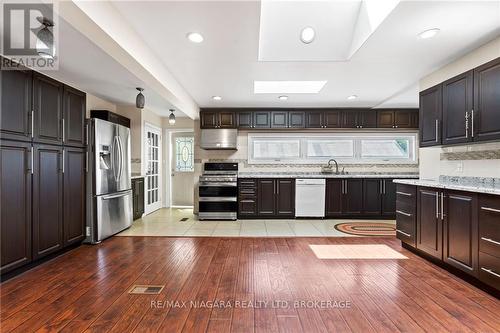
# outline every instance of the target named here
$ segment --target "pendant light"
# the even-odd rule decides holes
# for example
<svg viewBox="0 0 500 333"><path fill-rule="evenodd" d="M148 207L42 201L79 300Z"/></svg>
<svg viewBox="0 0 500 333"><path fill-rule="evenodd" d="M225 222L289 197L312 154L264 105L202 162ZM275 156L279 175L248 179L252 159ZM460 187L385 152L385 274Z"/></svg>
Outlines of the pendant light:
<svg viewBox="0 0 500 333"><path fill-rule="evenodd" d="M136 98L136 107L140 109L143 109L145 105L145 96L141 92L145 90L142 88L138 87L136 88L139 92L139 93Z"/></svg>
<svg viewBox="0 0 500 333"><path fill-rule="evenodd" d="M37 39L36 42L36 48L38 55L44 58L49 59L55 59L55 53L54 38L53 34L51 30L54 24L50 19L40 16L36 18L43 26L36 34Z"/></svg>
<svg viewBox="0 0 500 333"><path fill-rule="evenodd" d="M176 118L174 114L175 109L170 109L168 110L172 113L169 116L169 123L170 125L174 125L176 121Z"/></svg>

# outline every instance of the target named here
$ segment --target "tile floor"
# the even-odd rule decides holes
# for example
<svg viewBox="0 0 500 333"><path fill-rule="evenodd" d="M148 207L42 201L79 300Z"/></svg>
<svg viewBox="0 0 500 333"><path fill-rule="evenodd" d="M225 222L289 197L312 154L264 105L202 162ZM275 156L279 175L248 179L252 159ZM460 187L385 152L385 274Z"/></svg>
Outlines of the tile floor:
<svg viewBox="0 0 500 333"><path fill-rule="evenodd" d="M308 220L302 219L296 220L292 219L280 220L249 220L227 221L199 221L193 213L192 209L161 209L153 213L135 221L131 227L117 236L202 236L225 237L322 237L326 236L331 237L357 237L340 232L334 228L335 224L347 221L352 222L355 220L325 219L326 220L314 219ZM380 222L386 222L395 223L395 220L380 220ZM182 223L181 218L189 218Z"/></svg>

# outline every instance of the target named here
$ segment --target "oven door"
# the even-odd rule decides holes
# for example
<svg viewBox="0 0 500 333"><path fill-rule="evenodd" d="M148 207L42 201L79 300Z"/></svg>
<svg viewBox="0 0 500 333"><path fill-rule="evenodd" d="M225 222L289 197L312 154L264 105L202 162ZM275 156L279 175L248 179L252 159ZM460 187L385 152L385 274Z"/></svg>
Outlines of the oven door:
<svg viewBox="0 0 500 333"><path fill-rule="evenodd" d="M236 183L210 183L202 182L199 186L199 198L206 197L231 197L236 198L238 194Z"/></svg>
<svg viewBox="0 0 500 333"><path fill-rule="evenodd" d="M199 197L199 218L203 220L204 219L230 219L235 220L237 217L237 212L238 206L236 197Z"/></svg>

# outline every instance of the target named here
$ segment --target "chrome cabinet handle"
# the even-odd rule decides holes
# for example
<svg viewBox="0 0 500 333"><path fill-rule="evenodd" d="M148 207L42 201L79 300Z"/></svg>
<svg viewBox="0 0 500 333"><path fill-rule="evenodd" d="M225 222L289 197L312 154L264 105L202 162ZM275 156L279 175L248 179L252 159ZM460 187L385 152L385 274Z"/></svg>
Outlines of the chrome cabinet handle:
<svg viewBox="0 0 500 333"><path fill-rule="evenodd" d="M88 172L88 151L86 151L85 154L85 171Z"/></svg>
<svg viewBox="0 0 500 333"><path fill-rule="evenodd" d="M439 134L438 128L439 124L439 119L436 119L435 122L435 133L436 139L435 137L435 142L438 142L439 136L438 138Z"/></svg>
<svg viewBox="0 0 500 333"><path fill-rule="evenodd" d="M62 154L62 172L64 175L65 169L65 150L63 147Z"/></svg>
<svg viewBox="0 0 500 333"><path fill-rule="evenodd" d="M482 270L486 272L499 278L500 278L500 274L495 273L492 269L484 268L486 267L481 267L481 271Z"/></svg>
<svg viewBox="0 0 500 333"><path fill-rule="evenodd" d="M474 135L474 109L472 109L471 112L471 136L473 139Z"/></svg>
<svg viewBox="0 0 500 333"><path fill-rule="evenodd" d="M396 210L396 213L404 215L408 217L410 217L413 215L409 213L408 213L398 210Z"/></svg>
<svg viewBox="0 0 500 333"><path fill-rule="evenodd" d="M468 113L469 112L465 112L465 137L468 138L469 121Z"/></svg>
<svg viewBox="0 0 500 333"><path fill-rule="evenodd" d="M500 242L498 242L494 240L489 238L481 237L482 240L498 245L500 245Z"/></svg>
<svg viewBox="0 0 500 333"><path fill-rule="evenodd" d="M411 198L412 194L411 193L401 192L402 191L398 191L395 193L406 196L410 196Z"/></svg>
<svg viewBox="0 0 500 333"><path fill-rule="evenodd" d="M444 194L442 191L441 196L441 220L444 220Z"/></svg>
<svg viewBox="0 0 500 333"><path fill-rule="evenodd" d="M439 194L440 193L436 192L436 218L439 219Z"/></svg>
<svg viewBox="0 0 500 333"><path fill-rule="evenodd" d="M487 211L498 213L500 213L500 209L496 209L482 206L481 209Z"/></svg>
<svg viewBox="0 0 500 333"><path fill-rule="evenodd" d="M31 173L33 176L34 170L34 148L32 145L31 150Z"/></svg>
<svg viewBox="0 0 500 333"><path fill-rule="evenodd" d="M31 113L31 138L34 138L34 110L32 110Z"/></svg>
<svg viewBox="0 0 500 333"><path fill-rule="evenodd" d="M408 237L411 237L411 234L406 233L398 229L395 231L398 233L400 233Z"/></svg>
<svg viewBox="0 0 500 333"><path fill-rule="evenodd" d="M63 117L62 122L62 141L65 142L65 121Z"/></svg>
<svg viewBox="0 0 500 333"><path fill-rule="evenodd" d="M382 180L383 186L383 194L386 194L386 184L385 180Z"/></svg>
<svg viewBox="0 0 500 333"><path fill-rule="evenodd" d="M383 194L383 182L381 179L379 185L379 190L380 194Z"/></svg>

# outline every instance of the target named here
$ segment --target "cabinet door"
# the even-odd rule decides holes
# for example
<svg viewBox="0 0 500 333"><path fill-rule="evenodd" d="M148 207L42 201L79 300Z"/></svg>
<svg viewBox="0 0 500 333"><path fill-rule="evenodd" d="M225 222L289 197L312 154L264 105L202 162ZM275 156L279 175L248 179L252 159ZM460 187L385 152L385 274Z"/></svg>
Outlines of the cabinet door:
<svg viewBox="0 0 500 333"><path fill-rule="evenodd" d="M257 205L257 181L254 179L247 179L240 178L238 181L238 188L239 196L238 201L239 207L238 212L239 216L248 217L256 217L258 212Z"/></svg>
<svg viewBox="0 0 500 333"><path fill-rule="evenodd" d="M363 213L366 215L381 215L381 206L383 186L382 180L378 179L363 179Z"/></svg>
<svg viewBox="0 0 500 333"><path fill-rule="evenodd" d="M276 179L276 207L276 212L278 216L285 217L295 217L295 179Z"/></svg>
<svg viewBox="0 0 500 333"><path fill-rule="evenodd" d="M442 259L442 222L439 213L439 192L433 189L425 188L418 188L417 201L417 248L439 259Z"/></svg>
<svg viewBox="0 0 500 333"><path fill-rule="evenodd" d="M344 195L342 199L343 213L347 215L361 215L363 212L363 179L345 179L344 182Z"/></svg>
<svg viewBox="0 0 500 333"><path fill-rule="evenodd" d="M80 147L85 147L85 129L86 107L86 94L82 92L67 86L64 86L64 124L63 141L65 145Z"/></svg>
<svg viewBox="0 0 500 333"><path fill-rule="evenodd" d="M218 113L218 128L235 128L237 127L236 116L235 112L227 111L222 111Z"/></svg>
<svg viewBox="0 0 500 333"><path fill-rule="evenodd" d="M290 111L288 117L289 127L292 128L305 128L306 124L305 123L305 113L301 111Z"/></svg>
<svg viewBox="0 0 500 333"><path fill-rule="evenodd" d="M500 58L498 58L474 69L474 113L471 121L471 125L473 129L474 141L495 140L500 139Z"/></svg>
<svg viewBox="0 0 500 333"><path fill-rule="evenodd" d="M271 128L287 128L288 126L288 112L286 111L274 111L272 112L271 113Z"/></svg>
<svg viewBox="0 0 500 333"><path fill-rule="evenodd" d="M396 190L397 186L393 181L393 179L382 179L382 199L381 212L383 216L391 217L395 216L396 210Z"/></svg>
<svg viewBox="0 0 500 333"><path fill-rule="evenodd" d="M216 128L217 124L217 113L214 111L202 111L200 114L200 127L203 129L211 129Z"/></svg>
<svg viewBox="0 0 500 333"><path fill-rule="evenodd" d="M322 111L306 111L306 127L309 128L323 128L323 117L324 115Z"/></svg>
<svg viewBox="0 0 500 333"><path fill-rule="evenodd" d="M342 128L357 128L358 124L358 115L357 111L343 111L342 114Z"/></svg>
<svg viewBox="0 0 500 333"><path fill-rule="evenodd" d="M413 111L407 110L395 110L394 113L394 128L411 128L413 123Z"/></svg>
<svg viewBox="0 0 500 333"><path fill-rule="evenodd" d="M33 84L33 99L34 121L34 141L39 143L56 144L62 144L63 95L63 84L38 73L34 73Z"/></svg>
<svg viewBox="0 0 500 333"><path fill-rule="evenodd" d="M443 199L444 209L444 247L443 251L444 261L457 268L469 274L476 275L477 271L478 238L477 207L477 196L473 194L462 192L447 191Z"/></svg>
<svg viewBox="0 0 500 333"><path fill-rule="evenodd" d="M378 110L377 113L377 127L380 128L393 128L395 125L395 114L393 110Z"/></svg>
<svg viewBox="0 0 500 333"><path fill-rule="evenodd" d="M85 238L85 226L86 222L85 218L86 214L85 206L86 198L86 151L80 148L64 147L64 172L63 176L64 184L64 195L63 200L64 214L63 219L64 241L64 245L68 245L80 242Z"/></svg>
<svg viewBox="0 0 500 333"><path fill-rule="evenodd" d="M360 126L360 128L376 128L377 126L377 112L374 110L369 110L365 111L359 111L358 114L358 126Z"/></svg>
<svg viewBox="0 0 500 333"><path fill-rule="evenodd" d="M139 178L141 179L137 179L136 183L137 189L137 210L136 210L138 219L139 218L141 218L144 213L145 209L144 204L145 199L144 194L145 193L144 189L145 187L144 178Z"/></svg>
<svg viewBox="0 0 500 333"><path fill-rule="evenodd" d="M412 111L411 114L411 123L410 128L414 128L418 129L419 127L419 113L417 108L416 110Z"/></svg>
<svg viewBox="0 0 500 333"><path fill-rule="evenodd" d="M0 165L1 217L0 223L1 227L1 262L0 273L5 273L30 262L32 257L31 248L31 232L32 228L31 219L31 147L30 143L2 141L0 148Z"/></svg>
<svg viewBox="0 0 500 333"><path fill-rule="evenodd" d="M62 248L63 244L63 171L62 147L39 145L34 145L33 188L33 258L37 259L45 256Z"/></svg>
<svg viewBox="0 0 500 333"><path fill-rule="evenodd" d="M344 180L340 179L326 179L326 217L333 217L338 216L342 214L342 201Z"/></svg>
<svg viewBox="0 0 500 333"><path fill-rule="evenodd" d="M342 124L341 123L341 118L342 112L337 110L333 111L325 111L324 114L324 126L327 128L340 128Z"/></svg>
<svg viewBox="0 0 500 333"><path fill-rule="evenodd" d="M257 111L253 113L254 117L254 128L270 128L271 126L271 116L270 112L262 111Z"/></svg>
<svg viewBox="0 0 500 333"><path fill-rule="evenodd" d="M443 101L442 99L443 121L442 128L443 132L442 143L447 144L464 143L472 140L472 136L469 130L469 117L471 117L471 111L473 107L473 71L469 71L446 81L442 85L442 89Z"/></svg>
<svg viewBox="0 0 500 333"><path fill-rule="evenodd" d="M419 117L420 147L441 145L441 130L442 108L442 93L441 85L438 85L421 92L420 91L419 106L420 104Z"/></svg>
<svg viewBox="0 0 500 333"><path fill-rule="evenodd" d="M276 187L276 182L272 179L258 179L258 191L257 195L258 205L258 214L261 216L276 216L276 203L275 199Z"/></svg>
<svg viewBox="0 0 500 333"><path fill-rule="evenodd" d="M246 112L239 112L237 113L238 121L238 128L243 129L248 129L252 128L253 124L253 114L252 112L248 112L244 111Z"/></svg>
<svg viewBox="0 0 500 333"><path fill-rule="evenodd" d="M9 139L25 141L31 141L31 121L32 99L32 71L26 70L0 70L0 120L0 138L5 139Z"/></svg>

